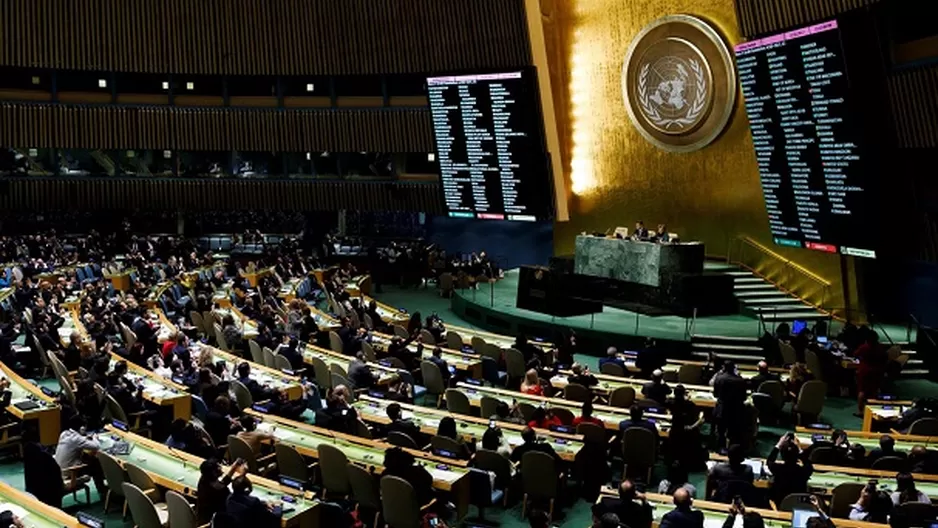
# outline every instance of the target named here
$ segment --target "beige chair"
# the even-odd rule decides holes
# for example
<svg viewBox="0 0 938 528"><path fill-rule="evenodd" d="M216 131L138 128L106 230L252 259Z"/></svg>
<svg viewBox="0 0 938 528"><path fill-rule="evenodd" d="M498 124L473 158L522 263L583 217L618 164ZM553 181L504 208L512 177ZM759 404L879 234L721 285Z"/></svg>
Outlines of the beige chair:
<svg viewBox="0 0 938 528"><path fill-rule="evenodd" d="M581 422L576 429L576 434L583 436L585 442L597 445L602 445L605 449L606 439L606 433L604 428L594 423L586 422Z"/></svg>
<svg viewBox="0 0 938 528"><path fill-rule="evenodd" d="M798 425L805 423L813 423L817 421L823 410L827 391L827 384L821 381L815 380L804 382L799 392L797 400L793 406L792 411L796 416Z"/></svg>
<svg viewBox="0 0 938 528"><path fill-rule="evenodd" d="M330 367L320 357L312 356L309 361L313 368L315 380L323 391L333 388L332 384Z"/></svg>
<svg viewBox="0 0 938 528"><path fill-rule="evenodd" d="M770 380L761 383L758 388L757 392L769 395L771 398L773 403L779 411L784 406L786 395L787 395L785 387L780 381Z"/></svg>
<svg viewBox="0 0 938 528"><path fill-rule="evenodd" d="M287 370L292 371L293 368L289 360L284 356L278 354L273 356L274 364L274 368L282 371Z"/></svg>
<svg viewBox="0 0 938 528"><path fill-rule="evenodd" d="M191 324L195 327L196 331L201 334L204 333L205 325L202 314L197 311L193 310L189 312L190 320Z"/></svg>
<svg viewBox="0 0 938 528"><path fill-rule="evenodd" d="M921 418L912 423L908 432L909 435L932 436L938 436L938 418Z"/></svg>
<svg viewBox="0 0 938 528"><path fill-rule="evenodd" d="M483 349L485 348L486 342L483 338L474 335L471 339L471 347L476 353L481 354Z"/></svg>
<svg viewBox="0 0 938 528"><path fill-rule="evenodd" d="M259 364L272 368L277 368L277 364L276 359L277 355L273 351L266 347L262 348L262 356L263 362Z"/></svg>
<svg viewBox="0 0 938 528"><path fill-rule="evenodd" d="M511 484L514 477L514 470L512 462L505 456L495 451L486 450L479 448L476 453L473 460L473 465L477 468L495 474L496 488L505 490L504 494L503 505L507 507L508 503L508 496L512 487Z"/></svg>
<svg viewBox="0 0 938 528"><path fill-rule="evenodd" d="M563 407L556 406L551 408L552 413L560 420L563 425L571 425L575 417L574 413L570 409Z"/></svg>
<svg viewBox="0 0 938 528"><path fill-rule="evenodd" d="M216 320L214 313L210 309L202 312L202 318L204 326L203 331L207 339L214 336L214 324Z"/></svg>
<svg viewBox="0 0 938 528"><path fill-rule="evenodd" d="M489 418L497 414L497 409L501 401L490 396L482 396L480 402L481 418ZM449 399L447 396L447 406L449 409Z"/></svg>
<svg viewBox="0 0 938 528"><path fill-rule="evenodd" d="M108 489L105 499L104 508L104 512L107 513L112 495L123 499L122 512L124 518L126 518L127 508L127 503L122 486L128 478L126 473L117 460L100 450L97 454L97 458L101 466Z"/></svg>
<svg viewBox="0 0 938 528"><path fill-rule="evenodd" d="M793 346L783 341L779 341L779 346L780 354L785 365L790 365L798 362L797 355Z"/></svg>
<svg viewBox="0 0 938 528"><path fill-rule="evenodd" d="M568 383L564 389L564 398L569 401L584 402L592 400L592 394L588 388L578 383Z"/></svg>
<svg viewBox="0 0 938 528"><path fill-rule="evenodd" d="M689 385L693 385L700 384L703 376L703 368L701 365L691 364L682 364L678 371L677 381L682 384Z"/></svg>
<svg viewBox="0 0 938 528"><path fill-rule="evenodd" d="M445 392L445 399L447 410L451 413L470 416L473 414L471 405L469 399L464 393L457 389L447 389ZM483 415L487 417L492 415Z"/></svg>
<svg viewBox="0 0 938 528"><path fill-rule="evenodd" d="M378 483L373 474L369 473L366 469L349 463L346 467L348 475L352 497L357 505L360 519L363 511L369 512L374 512L374 520L372 526L379 526L378 521L382 509Z"/></svg>
<svg viewBox="0 0 938 528"><path fill-rule="evenodd" d="M228 435L228 443L229 459L232 460L242 459L246 462L248 470L251 473L263 476L273 473L276 469L276 454L274 453L258 457L250 446L242 439L235 435Z"/></svg>
<svg viewBox="0 0 938 528"><path fill-rule="evenodd" d="M154 502L157 503L161 502L162 497L157 486L150 476L146 471L132 463L124 463L124 469L126 472L128 481L137 488Z"/></svg>
<svg viewBox="0 0 938 528"><path fill-rule="evenodd" d="M263 351L260 345L252 339L247 341L248 343L250 352L253 362L261 365L265 365L265 360Z"/></svg>
<svg viewBox="0 0 938 528"><path fill-rule="evenodd" d="M338 496L345 497L349 495L352 490L348 474L347 468L349 461L343 451L329 444L323 443L317 447L319 460L320 472L322 480L323 496Z"/></svg>
<svg viewBox="0 0 938 528"><path fill-rule="evenodd" d="M625 377L626 373L622 366L615 363L608 362L603 364L600 368L600 372L605 375L608 375L621 377Z"/></svg>
<svg viewBox="0 0 938 528"><path fill-rule="evenodd" d="M168 506L164 503L155 503L141 490L136 486L130 483L124 483L122 487L128 503L134 523L137 528L168 528L169 524L169 517Z"/></svg>
<svg viewBox="0 0 938 528"><path fill-rule="evenodd" d="M137 341L137 336L125 323L121 322L119 325L126 349L130 349Z"/></svg>
<svg viewBox="0 0 938 528"><path fill-rule="evenodd" d="M525 518L528 499L539 500L549 500L549 508L548 513L549 517L553 517L555 500L557 496L558 484L558 473L555 467L555 462L553 457L542 452L530 451L523 455L521 463L521 475L523 494L521 517Z"/></svg>
<svg viewBox="0 0 938 528"><path fill-rule="evenodd" d="M820 360L816 353L811 350L805 350L805 362L808 368L816 380L825 381L824 374Z"/></svg>
<svg viewBox="0 0 938 528"><path fill-rule="evenodd" d="M656 460L657 452L657 439L653 432L643 428L631 427L624 431L622 438L622 455L625 466L623 470L624 474L626 474L630 466L646 471L645 482L650 482L651 472Z"/></svg>
<svg viewBox="0 0 938 528"><path fill-rule="evenodd" d="M333 351L339 353L344 353L344 345L340 336L334 331L329 331L328 336L329 336L330 348Z"/></svg>
<svg viewBox="0 0 938 528"><path fill-rule="evenodd" d="M366 313L363 318L363 322L366 329L370 330L374 330L374 325L373 320L370 316L370 315Z"/></svg>
<svg viewBox="0 0 938 528"><path fill-rule="evenodd" d="M459 460L468 460L470 456L467 445L461 442L445 436L435 435L430 438L430 446L432 450L439 450L448 451L452 455L444 455L448 458L451 458Z"/></svg>
<svg viewBox="0 0 938 528"><path fill-rule="evenodd" d="M830 506L830 516L836 518L840 518L844 519L848 518L852 507L859 499L865 484L853 482L838 484L832 491Z"/></svg>
<svg viewBox="0 0 938 528"><path fill-rule="evenodd" d="M623 408L629 408L635 402L636 394L634 387L628 386L624 386L614 389L609 398L609 405L614 407Z"/></svg>
<svg viewBox="0 0 938 528"><path fill-rule="evenodd" d="M172 490L166 492L166 501L168 512L169 526L172 528L197 528L197 518L193 507L184 496Z"/></svg>
<svg viewBox="0 0 938 528"><path fill-rule="evenodd" d="M420 528L423 513L434 503L436 499L425 505L418 504L416 493L410 483L398 477L390 476L383 476L380 481L381 498L383 506L383 515L386 525L392 528Z"/></svg>
<svg viewBox="0 0 938 528"><path fill-rule="evenodd" d="M346 369L342 367L339 363L330 363L329 367L331 374L335 374L340 376L344 378L348 378L348 375Z"/></svg>
<svg viewBox="0 0 938 528"><path fill-rule="evenodd" d="M812 494L808 493L791 493L785 497L777 507L779 511L786 512L790 512L809 501Z"/></svg>
<svg viewBox="0 0 938 528"><path fill-rule="evenodd" d="M274 447L276 462L280 472L280 476L284 476L305 484L311 483L312 471L317 464L308 464L304 458L296 449L289 445L282 443L277 443Z"/></svg>
<svg viewBox="0 0 938 528"><path fill-rule="evenodd" d="M376 354L373 347L369 342L363 341L361 344L363 354L364 354L366 361L373 363L377 363L378 361Z"/></svg>
<svg viewBox="0 0 938 528"><path fill-rule="evenodd" d="M116 420L127 425L130 430L135 433L149 436L149 430L145 421L146 411L141 411L129 414L126 414L124 410L114 398L109 394L104 394L104 399L105 407L104 414L105 418L112 421Z"/></svg>
<svg viewBox="0 0 938 528"><path fill-rule="evenodd" d="M38 353L43 367L40 377L45 378L50 370L52 370L52 365L49 359L47 350L45 351L35 334L31 334L30 336L32 344L32 348Z"/></svg>
<svg viewBox="0 0 938 528"><path fill-rule="evenodd" d="M230 385L231 391L235 397L235 403L240 411L242 410L251 408L254 402L251 393L244 384L237 380L231 380Z"/></svg>
<svg viewBox="0 0 938 528"><path fill-rule="evenodd" d="M406 328L398 324L393 324L392 327L394 335L401 338L405 339L409 339L410 335Z"/></svg>
<svg viewBox="0 0 938 528"><path fill-rule="evenodd" d="M448 329L445 337L446 347L453 350L462 350L463 344L464 343L462 337L457 333Z"/></svg>
<svg viewBox="0 0 938 528"><path fill-rule="evenodd" d="M520 351L512 348L509 348L504 350L505 356L506 368L507 376L506 381L507 385L510 385L512 381L524 379L526 371L526 367L523 355Z"/></svg>
<svg viewBox="0 0 938 528"><path fill-rule="evenodd" d="M431 332L426 329L421 329L419 335L420 335L425 346L433 346L437 344L437 341L435 337Z"/></svg>
<svg viewBox="0 0 938 528"><path fill-rule="evenodd" d="M437 406L439 409L446 387L440 369L436 364L427 360L422 360L420 366L423 380L423 384L428 394L437 396Z"/></svg>
<svg viewBox="0 0 938 528"><path fill-rule="evenodd" d="M213 329L217 344L219 349L230 352L231 350L224 336L223 328L217 323L213 323Z"/></svg>
<svg viewBox="0 0 938 528"><path fill-rule="evenodd" d="M454 289L455 283L453 275L449 272L445 272L439 276L438 287L440 296L446 298L451 297Z"/></svg>

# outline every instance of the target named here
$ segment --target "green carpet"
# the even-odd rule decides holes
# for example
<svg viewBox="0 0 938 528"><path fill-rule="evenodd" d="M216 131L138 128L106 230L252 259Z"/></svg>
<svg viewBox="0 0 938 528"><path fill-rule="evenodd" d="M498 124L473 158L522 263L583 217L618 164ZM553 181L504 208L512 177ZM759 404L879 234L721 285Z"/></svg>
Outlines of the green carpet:
<svg viewBox="0 0 938 528"><path fill-rule="evenodd" d="M414 312L419 310L423 317L435 312L447 322L463 326L475 326L458 317L451 309L449 299L443 299L432 289L402 289L390 287L377 296L382 302ZM855 401L844 398L828 398L821 420L849 430L861 429L861 420L853 416ZM64 510L73 514L79 510L104 519L108 527L133 527L132 521L122 521L120 513L113 505L111 514L103 514L103 502L92 487L92 506L76 504L70 496L63 499ZM571 492L565 497L560 510L564 516L556 521L556 526L584 528L591 524L590 504L582 500L575 500ZM529 525L521 519L519 497L514 496L509 509L492 508L486 511L487 518L499 521L504 528L521 528ZM18 488L23 489L23 470L21 461L15 459L15 451L8 451L0 461L0 479ZM911 398L917 395L936 391L936 384L923 380L901 380L888 390L901 398ZM762 427L752 456L766 456L781 434L793 428L792 424L781 427ZM705 478L703 473L691 474L690 480L698 489L699 494L703 494ZM597 371L598 357L580 354L576 359ZM666 472L660 463L655 469L652 480L656 485ZM661 318L647 318L649 327L655 326L660 332L669 327L653 320ZM45 380L41 383L55 389L54 380ZM476 512L473 507L469 515L474 516ZM717 324L714 329L727 328ZM733 318L720 318L727 321Z"/></svg>

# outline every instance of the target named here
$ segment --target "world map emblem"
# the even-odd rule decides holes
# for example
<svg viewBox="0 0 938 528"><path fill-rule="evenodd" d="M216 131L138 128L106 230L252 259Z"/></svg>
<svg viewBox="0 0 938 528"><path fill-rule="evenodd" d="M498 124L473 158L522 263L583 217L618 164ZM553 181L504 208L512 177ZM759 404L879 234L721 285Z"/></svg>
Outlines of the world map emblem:
<svg viewBox="0 0 938 528"><path fill-rule="evenodd" d="M704 20L688 15L671 15L654 21L640 31L631 44L623 64L622 87L626 108L633 124L646 139L660 148L672 152L687 152L703 148L719 136L731 117L736 100L736 72L729 49L719 34Z"/></svg>

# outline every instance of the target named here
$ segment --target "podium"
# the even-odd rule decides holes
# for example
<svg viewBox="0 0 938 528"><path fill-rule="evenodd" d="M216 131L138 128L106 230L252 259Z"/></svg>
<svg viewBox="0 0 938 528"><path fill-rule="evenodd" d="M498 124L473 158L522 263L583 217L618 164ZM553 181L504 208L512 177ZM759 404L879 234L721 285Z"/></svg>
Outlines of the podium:
<svg viewBox="0 0 938 528"><path fill-rule="evenodd" d="M577 282L573 275L563 273L558 270L540 266L522 266L520 270L516 306L520 308L556 316L563 317L599 313L603 311L603 303L593 299L582 298L578 294Z"/></svg>

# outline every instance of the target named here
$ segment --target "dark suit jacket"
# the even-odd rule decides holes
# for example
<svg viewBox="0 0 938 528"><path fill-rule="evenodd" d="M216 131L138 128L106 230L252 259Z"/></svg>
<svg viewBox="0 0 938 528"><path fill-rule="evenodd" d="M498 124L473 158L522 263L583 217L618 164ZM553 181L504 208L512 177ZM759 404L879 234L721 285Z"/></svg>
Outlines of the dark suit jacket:
<svg viewBox="0 0 938 528"><path fill-rule="evenodd" d="M427 359L438 367L440 371L445 385L447 385L451 376L448 366L447 362L441 358L437 358L436 356L431 356Z"/></svg>
<svg viewBox="0 0 938 528"><path fill-rule="evenodd" d="M622 523L627 523L628 528L651 528L653 515L651 506L647 503L642 503L634 501L624 501L619 498L607 497L603 497L598 504L594 507L593 512L598 518L607 513L613 513L617 515Z"/></svg>
<svg viewBox="0 0 938 528"><path fill-rule="evenodd" d="M689 510L676 509L664 515L659 526L661 528L702 528L704 521L704 515L701 511L688 509Z"/></svg>
<svg viewBox="0 0 938 528"><path fill-rule="evenodd" d="M245 528L278 528L280 525L280 516L276 515L270 511L262 501L250 495L237 494L233 494L228 497L226 508L227 513L233 516L239 520L238 526Z"/></svg>
<svg viewBox="0 0 938 528"><path fill-rule="evenodd" d="M619 426L619 430L624 433L625 430L634 427L645 429L650 431L655 434L655 438L659 438L659 434L658 430L654 423L646 419L642 419L641 421L634 421L631 419L627 419L620 422Z"/></svg>

